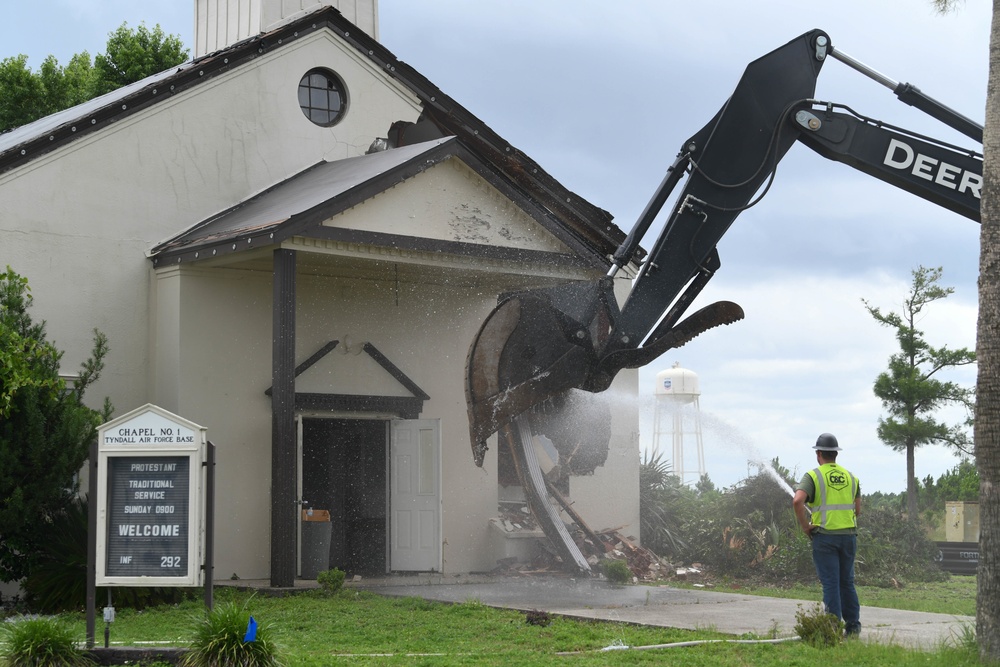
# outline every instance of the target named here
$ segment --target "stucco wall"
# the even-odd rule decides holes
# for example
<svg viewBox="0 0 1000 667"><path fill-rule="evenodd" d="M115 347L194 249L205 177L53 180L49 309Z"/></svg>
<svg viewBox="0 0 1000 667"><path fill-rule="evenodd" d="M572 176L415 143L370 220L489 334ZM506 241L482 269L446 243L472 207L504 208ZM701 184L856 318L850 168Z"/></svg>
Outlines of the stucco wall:
<svg viewBox="0 0 1000 667"><path fill-rule="evenodd" d="M109 394L119 414L150 401L156 388L150 385L149 294L154 291L152 269L145 253L158 242L318 162L363 154L375 137L384 136L392 120L416 119L418 109L415 99L324 31L304 38L74 142L0 176L0 193L5 207L0 219L0 259L29 279L35 299L34 317L47 320L50 337L64 350L63 372L75 372L91 350L91 330L98 327L110 337L111 353L104 376L88 397L97 406ZM352 111L334 128L321 128L308 121L298 107L296 88L305 71L319 65L329 66L343 78L352 99Z"/></svg>
<svg viewBox="0 0 1000 667"><path fill-rule="evenodd" d="M160 281L183 294L177 324L182 354L175 410L207 428L217 450L218 497L217 572L222 577L236 572L241 578L264 578L269 572L270 399L263 394L271 380L271 276L263 272L196 268L164 271ZM421 416L441 420L443 493L442 537L446 572L480 571L494 566L488 547L487 519L496 514L496 480L495 453L491 453L482 469L474 465L469 443L464 391L465 350L490 305L478 292L466 288L419 285L378 280L302 276L298 279L297 362L303 361L328 341L349 335L356 343L371 342L430 396ZM313 391L363 384L364 380L352 382L349 357L332 354L309 388Z"/></svg>

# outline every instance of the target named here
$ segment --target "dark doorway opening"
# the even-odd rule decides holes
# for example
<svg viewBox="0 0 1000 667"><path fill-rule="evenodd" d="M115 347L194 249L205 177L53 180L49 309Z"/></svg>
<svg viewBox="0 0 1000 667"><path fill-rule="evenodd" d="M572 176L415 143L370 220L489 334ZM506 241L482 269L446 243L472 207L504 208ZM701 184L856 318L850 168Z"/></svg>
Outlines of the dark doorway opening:
<svg viewBox="0 0 1000 667"><path fill-rule="evenodd" d="M384 574L387 570L387 525L388 505L387 466L388 454L387 422L378 420L353 420L309 418L303 420L302 467L302 498L312 508L329 510L332 524L330 554L330 569L335 567L349 574Z"/></svg>

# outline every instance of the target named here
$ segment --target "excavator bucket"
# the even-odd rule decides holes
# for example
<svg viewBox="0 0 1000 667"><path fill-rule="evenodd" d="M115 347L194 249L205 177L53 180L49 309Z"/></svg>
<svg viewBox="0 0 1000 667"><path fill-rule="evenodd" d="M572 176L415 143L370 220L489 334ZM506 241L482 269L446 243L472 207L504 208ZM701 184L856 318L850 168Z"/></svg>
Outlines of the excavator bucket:
<svg viewBox="0 0 1000 667"><path fill-rule="evenodd" d="M701 309L683 321L663 331L655 331L644 347L610 351L609 343L620 315L613 293L613 279L606 277L597 281L573 283L551 288L515 293L502 300L485 321L470 347L466 371L466 393L472 449L476 464L481 466L487 449L487 439L519 415L562 396L571 389L599 392L607 389L619 369L644 366L669 349L679 347L707 329L742 319L744 311L732 302L718 302Z"/></svg>
<svg viewBox="0 0 1000 667"><path fill-rule="evenodd" d="M595 282L584 282L514 294L502 300L485 321L473 342L467 360L466 393L473 453L476 464L481 466L487 448L486 439L521 413L569 389L585 387L598 359L598 352L608 334L610 323L617 311L611 292L611 280L603 279Z"/></svg>

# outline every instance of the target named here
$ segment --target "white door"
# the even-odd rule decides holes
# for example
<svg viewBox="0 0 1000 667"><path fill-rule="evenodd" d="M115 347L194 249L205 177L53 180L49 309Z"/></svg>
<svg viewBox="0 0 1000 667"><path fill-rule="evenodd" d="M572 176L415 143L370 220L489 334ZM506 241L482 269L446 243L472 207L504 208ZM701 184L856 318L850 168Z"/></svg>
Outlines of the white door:
<svg viewBox="0 0 1000 667"><path fill-rule="evenodd" d="M440 429L438 420L393 420L391 424L390 453L390 569L394 571L441 571L441 558Z"/></svg>

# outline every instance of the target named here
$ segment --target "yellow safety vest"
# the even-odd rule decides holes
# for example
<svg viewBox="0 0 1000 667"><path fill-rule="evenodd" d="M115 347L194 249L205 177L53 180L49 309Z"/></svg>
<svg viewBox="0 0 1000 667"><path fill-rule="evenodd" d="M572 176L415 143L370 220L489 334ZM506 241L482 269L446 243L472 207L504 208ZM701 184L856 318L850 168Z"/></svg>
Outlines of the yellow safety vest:
<svg viewBox="0 0 1000 667"><path fill-rule="evenodd" d="M834 463L826 463L808 473L812 479L815 489L813 501L807 504L812 512L811 519L813 524L827 530L840 530L856 528L855 500L858 490L858 481L850 472Z"/></svg>

